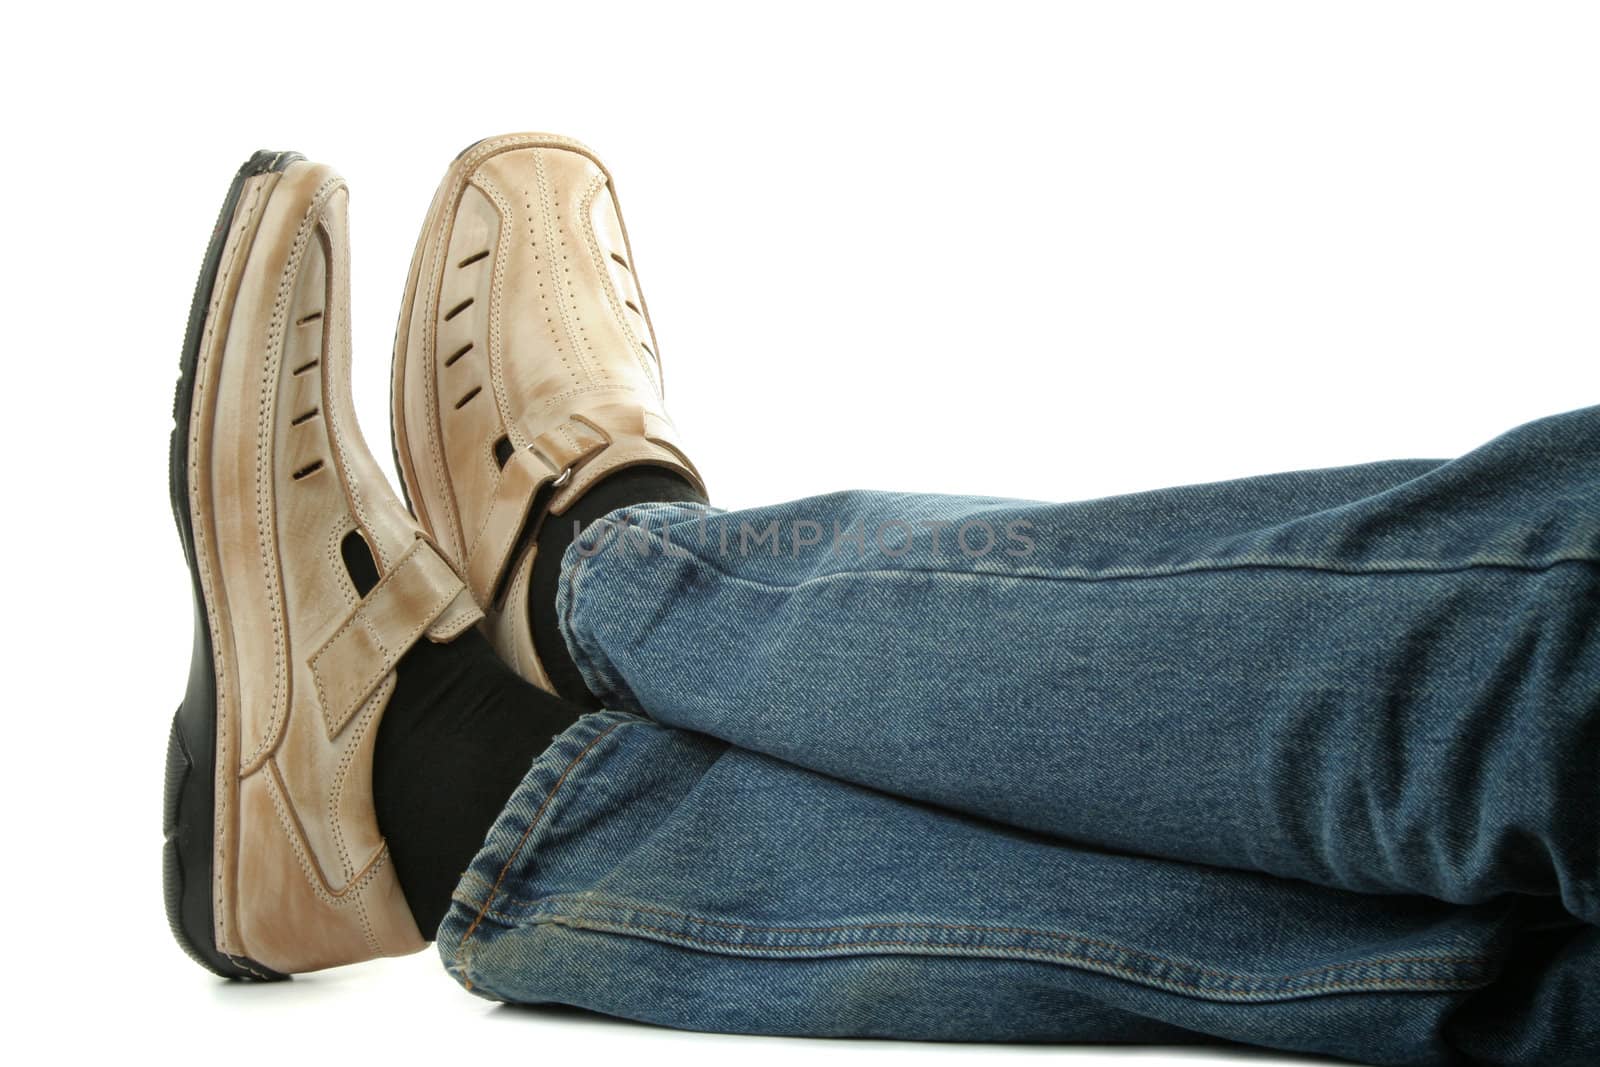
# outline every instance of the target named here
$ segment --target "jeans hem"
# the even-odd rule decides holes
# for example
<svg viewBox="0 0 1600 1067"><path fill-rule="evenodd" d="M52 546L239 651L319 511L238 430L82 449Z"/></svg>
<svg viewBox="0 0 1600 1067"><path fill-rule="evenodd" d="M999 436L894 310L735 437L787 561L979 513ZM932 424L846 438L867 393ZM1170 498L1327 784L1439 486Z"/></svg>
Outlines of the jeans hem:
<svg viewBox="0 0 1600 1067"><path fill-rule="evenodd" d="M602 546L615 529L629 530L634 515L644 511L680 508L675 504L644 504L622 507L593 523L568 546L561 561L561 577L557 587L556 612L559 629L567 645L569 654L590 693L605 706L625 709L643 715L644 710L623 677L612 667L602 653L591 652L577 617L585 602L583 589L592 574L595 561L606 555Z"/></svg>
<svg viewBox="0 0 1600 1067"><path fill-rule="evenodd" d="M581 934L645 941L722 957L797 961L869 956L915 956L1050 964L1202 1001L1239 1004L1279 1002L1350 993L1433 993L1470 990L1487 985L1497 974L1498 962L1487 956L1418 947L1420 952L1349 958L1293 973L1249 973L1140 949L1073 930L953 921L936 914L842 915L824 925L763 925L723 916L705 916L644 900L630 899L587 888L540 894L535 888L547 840L559 843L584 816L583 783L603 761L607 740L624 726L663 729L635 715L610 711L584 715L557 738L533 764L460 881L437 939L446 969L469 991L497 1000L492 975L475 966L474 952L510 931L561 927Z"/></svg>
<svg viewBox="0 0 1600 1067"><path fill-rule="evenodd" d="M459 883L437 935L437 946L447 971L468 990L493 997L493 993L479 988L472 974L471 957L477 935L487 922L495 921L492 913L505 883L517 883L518 876L538 852L540 831L547 828L562 798L562 790L579 766L591 757L617 728L643 721L629 714L607 711L585 715L556 738L535 761L490 830L483 845Z"/></svg>
<svg viewBox="0 0 1600 1067"><path fill-rule="evenodd" d="M917 920L845 923L820 927L755 925L694 916L637 902L610 900L587 891L579 896L553 896L530 902L499 896L481 907L484 920L508 930L552 924L586 932L649 940L716 955L778 960L824 959L865 955L909 955L1038 962L1068 967L1195 999L1227 1003L1266 1003L1348 993L1432 993L1481 989L1494 978L1497 962L1484 957L1440 955L1350 961L1289 975L1251 975L1230 973L1066 932ZM480 882L468 898L482 898L486 887Z"/></svg>

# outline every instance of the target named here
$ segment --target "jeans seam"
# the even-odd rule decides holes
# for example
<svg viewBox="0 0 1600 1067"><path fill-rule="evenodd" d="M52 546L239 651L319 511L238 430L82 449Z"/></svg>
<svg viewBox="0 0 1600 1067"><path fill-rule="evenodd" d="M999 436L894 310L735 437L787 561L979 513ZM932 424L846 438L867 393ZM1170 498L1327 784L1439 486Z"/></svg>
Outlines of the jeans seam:
<svg viewBox="0 0 1600 1067"><path fill-rule="evenodd" d="M1141 581L1201 574L1246 570L1301 571L1351 577L1377 577L1455 574L1484 569L1537 573L1570 563L1600 564L1600 558L1583 556L1560 557L1542 562L1484 560L1449 566L1409 564L1378 568L1345 568L1300 561L1263 561L1213 562L1126 573L1088 573L1084 574L966 570L930 567L877 568L835 571L814 575L792 583L766 581L729 571L712 560L673 541L673 547L723 578L775 590L792 591L807 585L837 578L914 575L1072 582L1089 584L1118 581Z"/></svg>
<svg viewBox="0 0 1600 1067"><path fill-rule="evenodd" d="M701 950L721 950L721 954L748 957L771 953L811 953L823 958L856 950L883 949L963 950L978 958L1028 960L1044 957L1094 973L1122 978L1147 987L1174 991L1216 1001L1242 1001L1292 998L1387 989L1406 991L1442 991L1474 988L1482 984L1482 978L1464 976L1408 977L1394 976L1327 980L1300 984L1282 979L1264 980L1228 975L1229 983L1243 988L1229 989L1159 975L1084 954L1056 949L1012 947L910 939L849 940L827 945L737 945L641 923L578 919L551 914L516 925L551 925L592 932L632 936L628 931L652 934L664 942L686 942ZM1494 962L1486 958L1464 957L1448 961L1460 966L1480 968ZM1172 970L1197 972L1194 966L1159 960ZM1348 964L1349 971L1381 964Z"/></svg>
<svg viewBox="0 0 1600 1067"><path fill-rule="evenodd" d="M1379 958L1332 965L1271 977L1251 977L1166 958L1106 940L1031 928L926 922L894 922L847 924L821 927L772 927L699 917L645 905L611 901L586 894L579 903L674 919L691 928L714 927L758 933L795 934L919 929L1036 937L1075 946L1079 951L1056 948L992 945L910 938L857 938L835 942L788 945L743 944L709 938L646 923L588 917L549 909L536 916L514 915L484 904L485 914L509 928L552 925L619 935L658 934L649 940L685 941L697 948L745 957L767 953L812 953L824 957L854 950L890 948L964 950L976 955L1010 959L1046 958L1143 984L1223 1000L1283 996L1304 996L1398 987L1416 990L1471 988L1482 983L1480 975L1378 976L1341 980L1341 973L1440 964L1458 968L1482 969L1495 962L1488 957L1460 955ZM1099 949L1153 965L1145 969L1085 954L1084 949ZM559 896L529 902L502 895L501 900L545 908L562 903ZM1157 968L1216 980L1210 984L1152 973ZM1306 981L1327 974L1326 980Z"/></svg>
<svg viewBox="0 0 1600 1067"><path fill-rule="evenodd" d="M1184 968L1223 979L1240 979L1241 975L1177 961L1112 942L1076 934L1022 927L916 921L836 924L825 926L770 926L715 919L584 893L579 903L659 915L700 926L720 927L759 933L804 934L891 929L921 928L970 932L1019 934L1070 941L1109 949L1165 965ZM1276 976L1279 981L1363 966L1402 965L1416 963L1443 963L1480 964L1492 962L1488 957L1445 955L1435 956L1377 958L1356 963L1337 964ZM565 903L561 894L534 900L525 900L502 893L498 899L514 905L543 908ZM499 911L497 917L513 922L526 921L526 917L519 917ZM475 879L488 885L480 876L469 875Z"/></svg>
<svg viewBox="0 0 1600 1067"><path fill-rule="evenodd" d="M559 624L574 663L594 696L604 704L615 702L637 710L642 707L624 680L609 668L607 663L595 657L579 635L575 620L579 610L581 595L580 587L589 570L589 564L600 555L585 555L578 552L579 541L575 540L567 549L567 563L570 567L562 582L566 596L565 611L560 615ZM604 529L611 525L609 516L591 525L590 529Z"/></svg>
<svg viewBox="0 0 1600 1067"><path fill-rule="evenodd" d="M456 950L456 966L460 971L464 985L470 991L474 986L470 975L468 957L469 944L490 910L503 883L536 829L542 825L545 814L573 772L605 738L626 723L620 722L611 725L589 740L564 768L539 805L509 855L473 919L464 932Z"/></svg>

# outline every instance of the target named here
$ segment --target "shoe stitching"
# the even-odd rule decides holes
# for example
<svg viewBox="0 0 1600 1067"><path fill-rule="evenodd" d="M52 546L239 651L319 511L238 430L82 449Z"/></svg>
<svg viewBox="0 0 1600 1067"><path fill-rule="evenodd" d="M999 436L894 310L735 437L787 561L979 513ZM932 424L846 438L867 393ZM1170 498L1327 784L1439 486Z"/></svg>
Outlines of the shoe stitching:
<svg viewBox="0 0 1600 1067"><path fill-rule="evenodd" d="M552 247L552 258L548 261L551 269L551 287L564 330L574 358L584 377L592 382L598 377L594 363L586 353L588 343L586 335L580 347L578 336L582 331L581 326L575 331L571 304L576 302L570 291L570 282L563 276L570 271L553 258L555 252L559 251L561 260L567 260L565 232L558 227L559 215L552 215L552 207L557 195L548 175L543 154L535 150L533 154L533 166L540 207L548 242Z"/></svg>
<svg viewBox="0 0 1600 1067"><path fill-rule="evenodd" d="M287 838L312 892L324 904L337 908L350 907L357 894L374 880L390 858L386 844L381 845L363 867L340 889L334 890L306 844L304 832L292 807L288 802L287 791L276 765L276 760L269 757L258 773L264 776L268 793L280 826Z"/></svg>
<svg viewBox="0 0 1600 1067"><path fill-rule="evenodd" d="M531 503L552 477L548 472L532 483L529 491L516 500L511 500L501 495L500 489L512 464L519 462L528 462L523 453L516 453L506 467L499 469L492 491L488 494L490 503L464 555L462 568L470 573L472 562L479 553L483 538L497 515L509 508L513 516L521 519L524 525L534 517L527 515ZM490 599L501 578L510 559L508 551L507 559L502 559L492 582L486 592L485 600Z"/></svg>
<svg viewBox="0 0 1600 1067"><path fill-rule="evenodd" d="M274 418L282 361L282 343L290 294L309 242L312 222L320 213L332 190L342 185L342 179L332 175L318 186L297 228L280 278L267 333L266 358L263 366L258 411L256 455L263 460L256 473L257 538L266 548L258 562L262 570L273 640L273 672L272 711L261 738L249 756L240 761L241 774L248 774L275 748L288 713L292 692L288 669L286 622L282 606L283 593L281 573L278 562L278 529L275 479L276 471L272 456L275 432ZM326 382L326 342L323 351L323 378Z"/></svg>
<svg viewBox="0 0 1600 1067"><path fill-rule="evenodd" d="M199 470L201 420L194 418L195 407L205 408L212 402L208 395L203 403L201 397L215 391L201 370L203 364L209 375L212 361L221 359L221 353L213 352L217 318L234 271L238 265L241 246L246 234L253 234L262 199L263 183L257 183L251 190L249 200L239 214L240 222L225 255L213 288L205 328L194 371L195 391L189 414L189 471L191 530L195 543L196 566L202 571L202 589L215 590L218 582L207 546L204 516L196 515L195 489L204 473ZM225 773L230 787L234 781L229 758L229 732L215 729L213 856L215 862L216 842L228 840L224 830L231 813L228 808L229 789L219 787ZM219 946L227 939L228 913L225 889L225 864L213 862L213 934ZM217 650L223 625L212 595L204 598L212 638L217 707L224 707L228 696L226 671L217 669L220 658Z"/></svg>
<svg viewBox="0 0 1600 1067"><path fill-rule="evenodd" d="M255 977L264 981L270 981L273 977L254 966L253 962L244 957L224 952L223 956L228 959L231 963Z"/></svg>
<svg viewBox="0 0 1600 1067"><path fill-rule="evenodd" d="M368 700L366 709L358 714L354 728L347 737L345 747L334 775L334 786L329 795L328 816L331 833L341 865L342 873L347 882L355 878L356 866L345 839L340 810L349 777L355 766L355 756L368 732L378 721L394 690L395 680L392 674ZM381 955L384 949L376 933L367 908L364 894L357 894L356 907L363 934L369 948Z"/></svg>
<svg viewBox="0 0 1600 1067"><path fill-rule="evenodd" d="M600 189L609 189L609 182L603 171L593 177L582 199L581 216L581 231L586 240L593 265L598 273L601 288L605 295L615 320L621 330L659 403L662 390L654 368L649 365L639 349L640 339L623 313L621 304L615 291L610 270L605 264L593 223L593 207ZM630 275L635 279L635 285L642 290L642 286L630 267Z"/></svg>
<svg viewBox="0 0 1600 1067"><path fill-rule="evenodd" d="M308 663L312 670L319 698L325 717L332 708L317 666L325 652L352 626L359 623L365 628L383 655L375 671L359 682L359 691L365 694L394 669L388 661L388 651L362 609L401 572L412 557L425 548L432 552L429 542L418 536L407 551L346 620L309 658ZM458 595L462 587L457 578L455 587L447 588L418 612L419 622L403 635L399 645L401 651L408 649Z"/></svg>
<svg viewBox="0 0 1600 1067"><path fill-rule="evenodd" d="M379 566L385 568L391 566L392 549L386 539L377 535L378 530L367 503L365 486L350 476L352 449L345 424L335 413L353 410L354 400L350 393L350 344L349 323L345 321L341 330L327 332L320 381L323 410L329 413L325 421L326 430L335 454L335 464L344 489L348 506L362 530L373 533L368 539ZM343 180L334 176L318 189L316 197L317 228L325 245L330 292L335 271L346 273L348 250L347 235L342 227L336 251L325 217L335 193L344 189ZM330 373L330 360L336 350L339 357L340 373ZM348 315L343 307L328 300L330 312ZM381 490L389 492L385 483Z"/></svg>
<svg viewBox="0 0 1600 1067"><path fill-rule="evenodd" d="M329 568L331 582L339 590L347 608L353 607L360 600L349 575L348 569L343 562L342 545L345 537L357 528L355 523L348 521L333 528L327 542L325 553Z"/></svg>
<svg viewBox="0 0 1600 1067"><path fill-rule="evenodd" d="M422 383L424 394L425 427L430 459L440 499L432 502L443 506L454 542L459 545L464 541L453 485L443 453L443 432L438 377L441 371L436 353L439 293L443 283L448 251L448 238L460 207L460 195L467 182L468 168L456 173L447 195L442 195L437 216L430 221L435 228L427 272L419 272L418 291L413 293L413 305L409 310L414 318L417 313L416 303L420 300L422 333L419 354L423 361ZM425 280L428 286L425 294L420 288Z"/></svg>
<svg viewBox="0 0 1600 1067"><path fill-rule="evenodd" d="M515 239L512 229L514 210L495 182L486 175L478 173L468 182L491 200L499 214L499 232L496 243L494 264L487 300L487 359L490 381L502 427L517 450L527 443L521 440L521 430L511 413L512 403L507 391L503 361L503 336L501 314L504 303L504 283L510 251ZM496 472L501 468L493 455L493 440L486 443L490 463Z"/></svg>

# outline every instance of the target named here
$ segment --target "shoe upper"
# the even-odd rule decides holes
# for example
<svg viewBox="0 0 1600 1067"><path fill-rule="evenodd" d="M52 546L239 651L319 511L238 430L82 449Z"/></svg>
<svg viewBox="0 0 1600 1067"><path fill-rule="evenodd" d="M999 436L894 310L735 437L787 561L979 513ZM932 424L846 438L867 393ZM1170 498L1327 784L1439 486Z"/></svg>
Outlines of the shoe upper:
<svg viewBox="0 0 1600 1067"><path fill-rule="evenodd" d="M664 408L658 350L610 176L593 154L573 140L525 133L479 142L456 159L437 193L416 252L397 334L393 392L397 460L417 517L459 568L489 617L487 628L498 651L525 677L549 688L527 632L526 597L533 559L531 535L546 515L559 515L594 482L618 468L646 463L666 467L701 485Z"/></svg>
<svg viewBox="0 0 1600 1067"><path fill-rule="evenodd" d="M406 906L376 822L371 793L371 762L380 718L393 690L398 659L418 640L449 641L482 617L464 584L399 501L359 434L351 401L346 187L326 166L300 162L247 188L232 222L239 236L225 248L197 377L190 432L191 509L218 673L216 932L218 949L287 973L416 950L424 944Z"/></svg>

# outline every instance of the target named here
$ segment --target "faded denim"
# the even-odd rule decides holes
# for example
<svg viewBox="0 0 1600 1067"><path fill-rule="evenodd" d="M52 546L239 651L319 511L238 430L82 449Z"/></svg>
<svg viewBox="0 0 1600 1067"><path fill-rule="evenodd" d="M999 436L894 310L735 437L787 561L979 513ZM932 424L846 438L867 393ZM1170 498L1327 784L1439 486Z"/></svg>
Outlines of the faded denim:
<svg viewBox="0 0 1600 1067"><path fill-rule="evenodd" d="M462 882L438 940L449 970L477 993L514 1002L562 1002L665 1025L736 1032L985 1040L1182 1042L1228 1040L1378 1063L1595 1064L1600 1048L1600 407L1531 422L1454 461L1405 461L1276 475L1070 504L851 492L743 512L654 504L614 512L568 550L559 609L572 654L609 711L583 718L537 761Z"/></svg>

